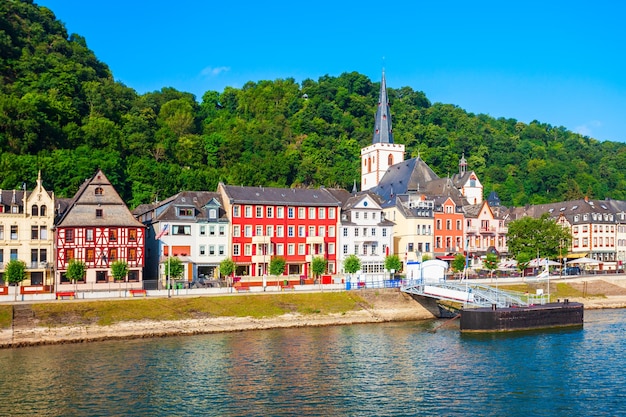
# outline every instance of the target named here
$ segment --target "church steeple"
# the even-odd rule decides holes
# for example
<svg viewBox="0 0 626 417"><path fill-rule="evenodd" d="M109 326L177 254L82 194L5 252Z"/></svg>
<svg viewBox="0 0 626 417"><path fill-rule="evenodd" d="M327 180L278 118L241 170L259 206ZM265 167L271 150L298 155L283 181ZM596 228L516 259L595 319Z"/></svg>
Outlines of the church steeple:
<svg viewBox="0 0 626 417"><path fill-rule="evenodd" d="M383 69L382 75L381 88L379 98L378 106L375 118L375 127L372 144L381 143L387 143L394 144L393 137L391 116L386 87L385 73Z"/></svg>

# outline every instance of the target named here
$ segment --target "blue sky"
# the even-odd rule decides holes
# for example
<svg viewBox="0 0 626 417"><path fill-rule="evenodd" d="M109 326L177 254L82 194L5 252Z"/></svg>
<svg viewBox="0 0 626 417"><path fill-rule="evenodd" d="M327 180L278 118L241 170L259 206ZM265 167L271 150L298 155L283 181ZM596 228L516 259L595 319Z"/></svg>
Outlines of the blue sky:
<svg viewBox="0 0 626 417"><path fill-rule="evenodd" d="M407 87L425 93L430 101L454 104L470 112L515 119L526 123L536 120L586 135L601 141L626 142L626 37L623 18L626 14L626 3L611 0L581 1L456 1L331 1L301 2L297 1L109 0L102 2L79 0L34 0L38 5L49 7L70 32L82 35L98 58L109 66L116 80L142 93L169 87L195 94L199 101L206 90L222 91L227 86L239 88L249 81L272 80L291 77L298 81L355 71L377 82L384 67L389 88Z"/></svg>

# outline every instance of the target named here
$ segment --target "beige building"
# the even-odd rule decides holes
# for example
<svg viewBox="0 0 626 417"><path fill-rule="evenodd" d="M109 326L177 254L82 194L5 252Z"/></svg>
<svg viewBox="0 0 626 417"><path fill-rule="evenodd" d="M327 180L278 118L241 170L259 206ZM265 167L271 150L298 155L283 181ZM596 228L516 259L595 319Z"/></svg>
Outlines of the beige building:
<svg viewBox="0 0 626 417"><path fill-rule="evenodd" d="M55 201L53 193L46 191L42 184L41 173L38 174L36 188L32 191L21 190L0 190L0 275L3 275L7 264L12 260L21 260L26 264L27 278L21 285L53 285L52 270L54 257L53 242L54 207Z"/></svg>

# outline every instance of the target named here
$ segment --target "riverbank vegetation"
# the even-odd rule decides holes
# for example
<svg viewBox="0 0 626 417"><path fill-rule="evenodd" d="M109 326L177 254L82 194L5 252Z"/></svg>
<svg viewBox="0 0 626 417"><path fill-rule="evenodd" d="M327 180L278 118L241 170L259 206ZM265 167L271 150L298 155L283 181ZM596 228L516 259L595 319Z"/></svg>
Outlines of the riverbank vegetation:
<svg viewBox="0 0 626 417"><path fill-rule="evenodd" d="M318 80L306 79L298 83L293 78L251 81L240 88L227 87L222 91L207 91L200 97L165 86L161 90L139 95L136 91L115 80L111 71L88 47L88 40L78 34L70 34L51 10L28 1L7 1L0 3L0 189L32 187L41 169L44 186L58 197L72 197L83 181L101 168L130 207L166 198L182 190L216 190L218 182L251 186L301 187L338 186L349 190L360 176L360 148L371 144L380 84L357 72L346 72L338 76L322 75ZM459 160L464 153L469 169L477 172L486 192L497 191L504 206L519 206L575 199L584 197L626 199L626 143L602 142L538 120L526 124L511 118L494 118L488 115L469 113L453 104L432 103L423 92L409 87L388 88L396 143L405 144L407 157L420 156L441 178L458 171Z"/></svg>

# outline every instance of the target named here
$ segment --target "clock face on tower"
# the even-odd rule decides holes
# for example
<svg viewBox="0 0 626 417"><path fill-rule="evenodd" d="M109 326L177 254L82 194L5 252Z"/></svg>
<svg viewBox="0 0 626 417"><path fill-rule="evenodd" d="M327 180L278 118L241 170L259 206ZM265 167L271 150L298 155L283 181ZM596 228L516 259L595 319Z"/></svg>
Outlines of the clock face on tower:
<svg viewBox="0 0 626 417"><path fill-rule="evenodd" d="M368 204L368 203L366 200L363 204L366 208Z"/></svg>

